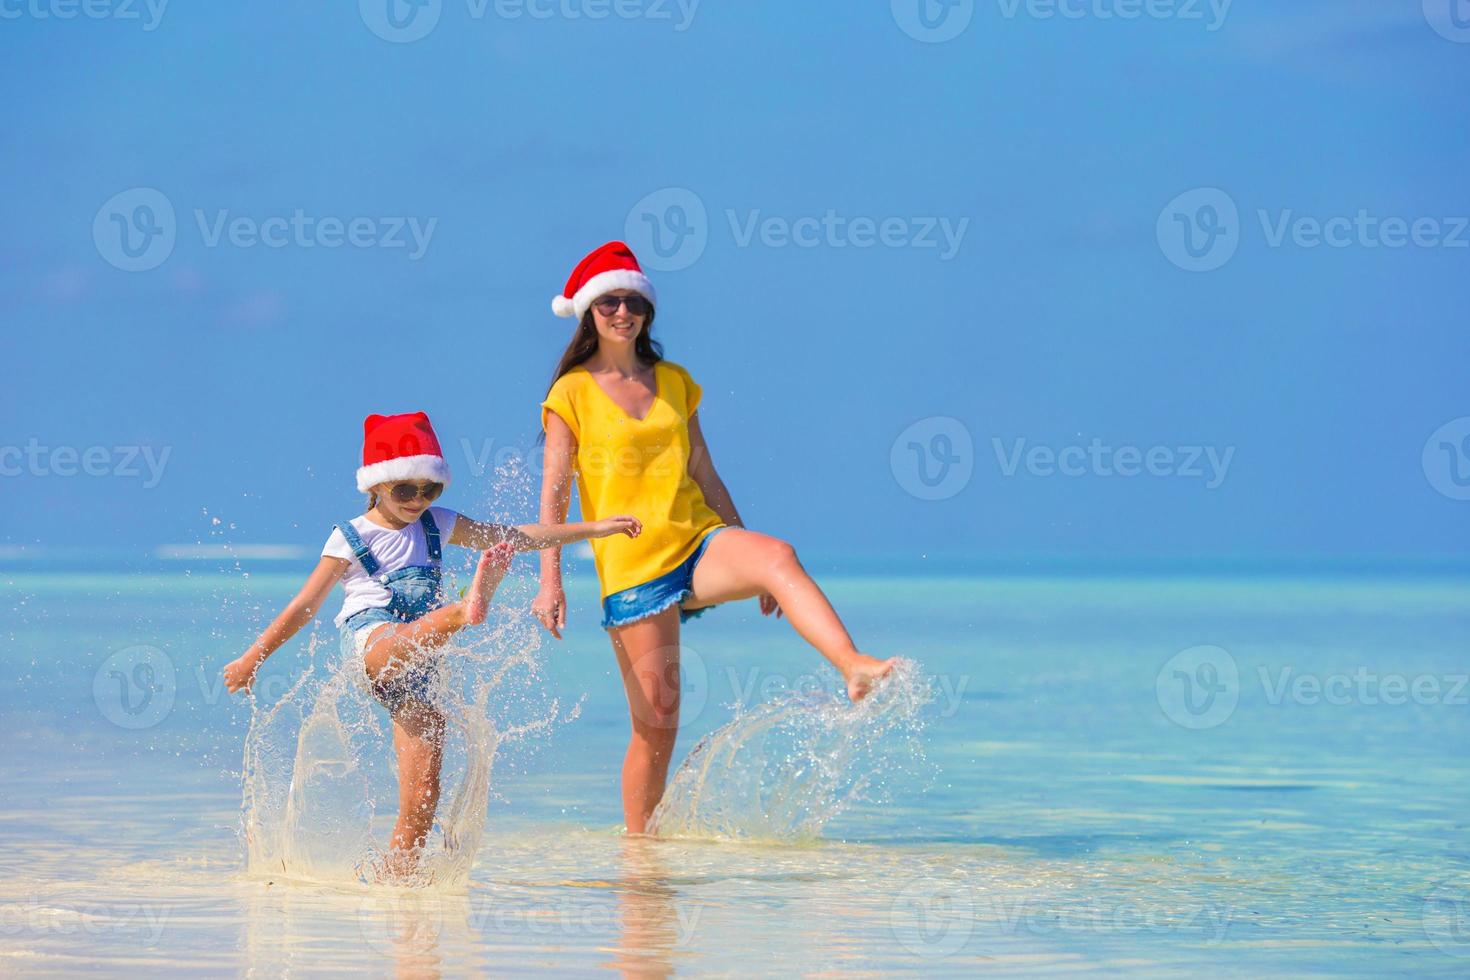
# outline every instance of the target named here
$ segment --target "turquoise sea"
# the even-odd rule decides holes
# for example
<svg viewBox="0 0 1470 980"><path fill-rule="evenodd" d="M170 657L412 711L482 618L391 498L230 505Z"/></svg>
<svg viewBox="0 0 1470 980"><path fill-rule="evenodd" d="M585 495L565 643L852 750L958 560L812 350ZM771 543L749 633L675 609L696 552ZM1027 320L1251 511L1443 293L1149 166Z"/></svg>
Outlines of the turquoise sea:
<svg viewBox="0 0 1470 980"><path fill-rule="evenodd" d="M1442 569L1144 569L1128 575L1065 567L969 568L953 562L809 561L865 649L915 661L902 693L862 714L834 701L835 679L784 623L761 619L753 603L713 611L686 629L685 722L676 764L711 732L687 772L675 840L622 836L617 781L627 730L626 709L585 567L570 578L570 637L538 643L521 613L532 588L529 560L503 594L500 619L470 644L445 797L444 851L460 861L423 889L367 887L350 876L351 842L387 834L392 778L381 728L335 684L336 637L328 622L281 650L263 672L256 704L223 693L218 674L295 591L309 561L25 561L0 565L5 627L0 825L0 975L451 975L477 972L593 975L866 975L913 970L943 975L1463 976L1470 973L1469 579Z"/></svg>

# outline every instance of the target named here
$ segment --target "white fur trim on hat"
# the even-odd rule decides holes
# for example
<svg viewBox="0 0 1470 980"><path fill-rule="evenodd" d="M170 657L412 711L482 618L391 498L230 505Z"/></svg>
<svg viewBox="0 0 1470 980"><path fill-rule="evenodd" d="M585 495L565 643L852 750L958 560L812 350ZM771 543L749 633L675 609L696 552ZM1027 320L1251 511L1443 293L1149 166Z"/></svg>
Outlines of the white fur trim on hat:
<svg viewBox="0 0 1470 980"><path fill-rule="evenodd" d="M652 304L657 305L656 294L652 283L642 272L629 269L614 269L599 274L589 279L572 298L557 295L551 303L556 316L582 318L595 299L604 294L619 289L633 290L643 296Z"/></svg>
<svg viewBox="0 0 1470 980"><path fill-rule="evenodd" d="M440 483L447 487L451 481L450 469L443 457L430 454L394 458L358 468L356 478L358 491L365 493L378 484L413 480L425 480Z"/></svg>

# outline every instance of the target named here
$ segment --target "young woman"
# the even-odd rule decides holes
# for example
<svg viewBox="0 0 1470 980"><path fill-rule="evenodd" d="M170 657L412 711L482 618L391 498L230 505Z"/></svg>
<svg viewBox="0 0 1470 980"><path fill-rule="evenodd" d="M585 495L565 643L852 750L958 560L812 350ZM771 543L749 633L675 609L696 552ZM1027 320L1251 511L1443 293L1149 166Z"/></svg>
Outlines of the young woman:
<svg viewBox="0 0 1470 980"><path fill-rule="evenodd" d="M651 338L656 292L625 243L612 242L584 257L553 304L554 313L579 320L542 407L545 446L540 518L544 525L565 521L575 475L584 520L635 509L643 523L638 539L601 539L592 543L602 593L603 617L624 681L633 729L622 772L624 818L629 833L642 833L664 790L678 726L680 623L719 603L757 597L763 614L785 614L800 635L840 670L852 700L861 699L894 664L859 652L836 612L785 540L747 530L714 466L697 418L702 389L684 368L663 359L660 345ZM558 640L566 623L559 548L542 550L540 587L532 611Z"/></svg>
<svg viewBox="0 0 1470 980"><path fill-rule="evenodd" d="M335 526L323 548L321 560L300 591L242 656L223 668L228 691L249 690L261 665L315 616L337 581L343 581L345 597L334 624L340 628L344 661L391 715L399 776L400 808L386 863L386 877L409 875L431 827L439 796L445 720L430 695L442 648L458 631L486 620L489 603L515 552L615 534L638 536L639 521L622 515L590 523L511 527L482 523L445 508L430 506L450 481L450 472L426 414L367 417L362 466L357 473L357 489L370 495L366 513ZM442 587L441 548L442 543L483 550L471 585L462 601L449 602Z"/></svg>

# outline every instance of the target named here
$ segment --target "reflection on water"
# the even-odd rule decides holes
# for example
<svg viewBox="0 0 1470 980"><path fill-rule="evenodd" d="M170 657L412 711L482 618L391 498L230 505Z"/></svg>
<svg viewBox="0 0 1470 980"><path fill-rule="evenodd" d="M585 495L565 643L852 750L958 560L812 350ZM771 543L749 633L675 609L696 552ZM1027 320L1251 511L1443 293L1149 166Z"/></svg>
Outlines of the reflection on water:
<svg viewBox="0 0 1470 980"><path fill-rule="evenodd" d="M611 965L629 977L667 977L673 974L676 950L688 946L697 927L697 907L687 922L682 919L674 900L678 892L672 883L668 863L660 852L658 842L644 837L626 837L621 842L621 873L618 885L621 933Z"/></svg>

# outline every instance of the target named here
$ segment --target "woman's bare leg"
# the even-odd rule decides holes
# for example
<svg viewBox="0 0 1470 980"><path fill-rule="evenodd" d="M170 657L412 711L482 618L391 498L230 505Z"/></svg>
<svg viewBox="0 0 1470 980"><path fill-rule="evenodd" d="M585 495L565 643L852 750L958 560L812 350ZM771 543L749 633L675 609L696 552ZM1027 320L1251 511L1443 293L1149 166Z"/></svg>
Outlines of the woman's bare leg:
<svg viewBox="0 0 1470 980"><path fill-rule="evenodd" d="M632 732L622 771L622 794L626 829L630 833L643 833L648 820L663 794L678 728L680 696L679 651L680 625L677 608L671 608L653 617L609 631L624 682L629 705Z"/></svg>
<svg viewBox="0 0 1470 980"><path fill-rule="evenodd" d="M891 671L894 659L881 660L860 652L825 594L802 566L792 546L779 538L735 527L719 532L710 542L693 575L692 596L686 603L687 609L770 594L800 635L836 666L846 682L849 697L856 702L867 694L876 680Z"/></svg>

